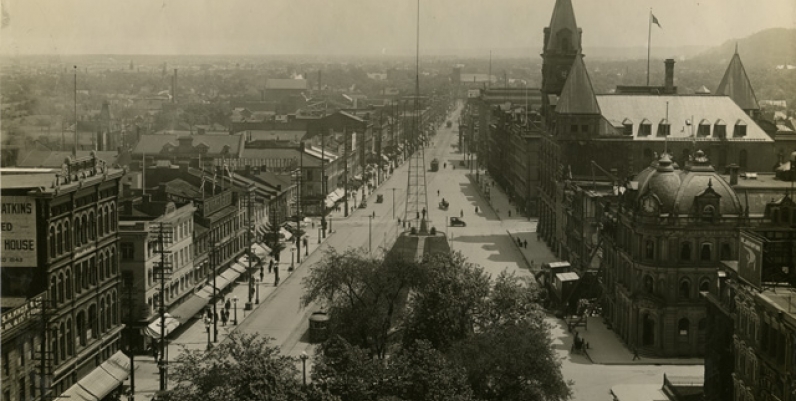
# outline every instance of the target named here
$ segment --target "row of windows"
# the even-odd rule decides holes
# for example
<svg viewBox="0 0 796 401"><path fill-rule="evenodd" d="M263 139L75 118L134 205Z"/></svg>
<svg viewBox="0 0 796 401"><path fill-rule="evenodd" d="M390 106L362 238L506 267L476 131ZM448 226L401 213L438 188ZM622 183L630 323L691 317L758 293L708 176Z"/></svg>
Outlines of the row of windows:
<svg viewBox="0 0 796 401"><path fill-rule="evenodd" d="M697 125L696 136L701 137L706 137L710 136L711 130L711 126L713 126L713 136L717 138L726 138L727 131L725 122L719 118L713 125L708 120L704 119ZM668 120L662 119L657 126L656 136L660 137L664 137L671 134L671 125ZM639 124L638 133L638 137L652 136L652 123L646 118ZM734 126L733 137L745 137L747 133L747 124L742 120L738 120ZM623 134L627 136L632 136L634 123L629 119L626 118L623 122Z"/></svg>
<svg viewBox="0 0 796 401"><path fill-rule="evenodd" d="M83 290L87 290L115 277L118 273L118 263L116 259L115 251L113 247L108 247L99 251L95 259L93 256L79 263L75 263L73 267L66 267L50 274L49 295L50 299L59 304L72 299L75 294L80 294Z"/></svg>
<svg viewBox="0 0 796 401"><path fill-rule="evenodd" d="M114 202L99 206L96 217L93 210L81 212L76 214L72 228L68 218L59 220L50 224L48 235L49 241L49 256L53 258L72 251L72 247L78 247L96 239L97 235L101 238L108 234L115 232L117 227L118 221Z"/></svg>
<svg viewBox="0 0 796 401"><path fill-rule="evenodd" d="M697 294L692 293L692 289L691 280L687 278L681 278L678 287L678 298L688 299L695 298ZM652 294L656 294L656 288L654 280L652 276L648 274L644 274L642 281L642 289L647 293ZM706 277L704 277L699 280L698 292L710 292L710 280ZM658 292L661 296L666 289L663 280L659 280L658 285Z"/></svg>
<svg viewBox="0 0 796 401"><path fill-rule="evenodd" d="M700 247L699 256L699 261L704 262L709 262L713 260L713 242L703 242ZM680 243L679 259L682 261L691 261L694 255L692 249L693 245L691 241L685 241ZM656 243L655 239L649 238L644 241L644 249L643 258L649 260L656 260ZM732 259L731 245L727 242L722 242L720 250L719 260L728 260ZM662 254L657 255L657 259L665 259L663 252L658 252Z"/></svg>
<svg viewBox="0 0 796 401"><path fill-rule="evenodd" d="M748 163L748 153L746 149L741 149L738 154L738 163L739 167L743 170L747 169ZM643 151L643 160L648 161L652 159L655 154L652 149L646 147ZM686 161L690 159L691 150L687 148L682 150L682 160ZM726 153L721 153L719 159L719 165L726 165ZM711 160L710 149L705 149L704 151L708 159Z"/></svg>

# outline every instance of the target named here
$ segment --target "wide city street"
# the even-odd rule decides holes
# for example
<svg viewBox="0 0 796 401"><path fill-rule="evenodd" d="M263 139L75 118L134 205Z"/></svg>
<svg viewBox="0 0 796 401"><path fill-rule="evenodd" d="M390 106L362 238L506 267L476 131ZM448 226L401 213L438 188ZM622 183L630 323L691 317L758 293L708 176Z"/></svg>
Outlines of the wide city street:
<svg viewBox="0 0 796 401"><path fill-rule="evenodd" d="M501 189L483 172L468 169L464 154L459 151L457 141L457 126L454 122L452 128L440 127L429 148L425 149L425 162L427 167L434 158L439 159L439 172L426 172L429 217L434 227L447 233L453 249L484 268L493 277L505 269L521 276L529 276L543 263L556 259L535 236L536 220L518 214ZM300 303L303 290L301 282L330 247L341 251L347 248L358 248L375 253L390 247L399 232L398 218L403 218L406 189L408 163L403 163L373 191L367 194L367 208L357 208L346 218L339 211L332 214L332 232L318 245L318 230L309 230L311 248L291 274L286 273L292 256L289 247L282 256L281 270L284 276L278 286L274 286L272 277L261 283L261 301L252 312L243 311L240 305L239 325L228 324L219 331L219 342L231 332L254 333L274 338L274 343L282 347L283 353L297 356L304 352L312 355L313 347L308 340L308 316L318 308L314 306L303 308ZM627 350L609 330L582 330L582 334L595 347L602 347L608 355L604 364L595 363L588 355L570 354L572 335L561 320L549 315L554 345L560 357L565 378L573 381L574 400L610 400L609 389L615 384L662 384L664 372L670 375L702 375L703 367L696 361L632 361ZM196 320L177 333L169 349L169 359L173 361L184 348L205 349L207 334L201 321ZM157 369L151 357L140 357L136 371L136 398L140 400L151 398L158 386ZM449 227L446 223L454 215L467 222L465 227ZM242 299L246 292L245 284L239 284L233 293ZM349 203L349 207L357 205L363 195L360 190ZM461 104L447 119L458 122ZM443 198L451 204L447 211L437 206ZM383 203L375 203L378 194L383 194ZM522 248L517 245L517 237L523 242Z"/></svg>

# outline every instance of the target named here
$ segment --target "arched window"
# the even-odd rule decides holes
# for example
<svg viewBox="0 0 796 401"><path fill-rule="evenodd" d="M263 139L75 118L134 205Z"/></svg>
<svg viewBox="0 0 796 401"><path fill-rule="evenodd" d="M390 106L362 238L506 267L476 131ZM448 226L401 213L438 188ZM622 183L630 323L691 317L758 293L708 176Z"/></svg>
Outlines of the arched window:
<svg viewBox="0 0 796 401"><path fill-rule="evenodd" d="M71 236L70 223L68 219L64 222L64 238L63 243L64 249L68 250L72 247L71 240Z"/></svg>
<svg viewBox="0 0 796 401"><path fill-rule="evenodd" d="M96 260L92 257L90 260L89 258L91 277L91 285L97 285L98 283L98 268L96 264Z"/></svg>
<svg viewBox="0 0 796 401"><path fill-rule="evenodd" d="M92 241L96 238L96 230L97 224L95 215L94 211L90 211L88 217L89 225L88 223L89 233L89 237Z"/></svg>
<svg viewBox="0 0 796 401"><path fill-rule="evenodd" d="M98 268L100 282L104 281L106 279L105 272L105 264L106 260L105 253L104 251L101 251L97 257L98 261L99 269Z"/></svg>
<svg viewBox="0 0 796 401"><path fill-rule="evenodd" d="M64 274L65 286L66 298L71 300L73 295L72 292L72 280L71 273L69 269L67 269Z"/></svg>
<svg viewBox="0 0 796 401"><path fill-rule="evenodd" d="M53 302L57 302L58 297L57 296L57 281L55 276L52 276L50 280L49 293L50 300Z"/></svg>
<svg viewBox="0 0 796 401"><path fill-rule="evenodd" d="M98 210L97 226L98 230L99 237L103 237L105 234L105 225L104 218L105 214L104 211L104 207L100 207Z"/></svg>
<svg viewBox="0 0 796 401"><path fill-rule="evenodd" d="M81 242L84 244L88 243L89 236L89 232L88 219L87 217L84 213L81 218Z"/></svg>
<svg viewBox="0 0 796 401"><path fill-rule="evenodd" d="M110 207L110 219L108 223L109 227L110 227L109 232L115 232L117 228L117 225L118 221L116 215L116 211L115 206L112 202L109 207Z"/></svg>
<svg viewBox="0 0 796 401"><path fill-rule="evenodd" d="M710 290L710 283L708 279L702 279L701 283L700 281L699 290L701 292L709 292Z"/></svg>
<svg viewBox="0 0 796 401"><path fill-rule="evenodd" d="M117 295L115 291L114 290L111 294L111 323L114 325L118 324L118 318L117 307L118 309L117 300Z"/></svg>
<svg viewBox="0 0 796 401"><path fill-rule="evenodd" d="M55 227L51 226L50 225L49 232L49 250L50 258L54 258L56 255L56 243L57 237ZM60 241L57 242L60 244ZM60 237L60 232L59 235Z"/></svg>
<svg viewBox="0 0 796 401"><path fill-rule="evenodd" d="M708 243L704 243L701 245L700 254L700 260L704 262L708 262L712 260L712 244Z"/></svg>
<svg viewBox="0 0 796 401"><path fill-rule="evenodd" d="M108 263L110 267L111 275L116 275L117 273L118 263L114 247L111 247L108 254Z"/></svg>
<svg viewBox="0 0 796 401"><path fill-rule="evenodd" d="M58 337L59 341L59 356L61 361L66 360L66 353L67 349L66 344L66 330L65 323L62 321L59 327Z"/></svg>
<svg viewBox="0 0 796 401"><path fill-rule="evenodd" d="M690 328L690 323L688 319L687 318L683 318L678 321L678 332L680 336L688 336Z"/></svg>
<svg viewBox="0 0 796 401"><path fill-rule="evenodd" d="M89 328L88 338L93 339L98 333L98 326L99 322L98 320L97 305L93 304L89 306L88 313L88 322L90 329Z"/></svg>
<svg viewBox="0 0 796 401"><path fill-rule="evenodd" d="M64 250L64 249L68 249L63 246L63 229L60 223L58 223L56 227L56 232L57 254L59 255L63 254Z"/></svg>
<svg viewBox="0 0 796 401"><path fill-rule="evenodd" d="M81 311L77 315L77 332L79 339L80 346L86 346L88 337L86 321L86 316L85 311Z"/></svg>
<svg viewBox="0 0 796 401"><path fill-rule="evenodd" d="M67 353L70 357L74 355L74 342L73 323L71 318L68 318L66 324L66 337Z"/></svg>
<svg viewBox="0 0 796 401"><path fill-rule="evenodd" d="M713 222L714 220L715 214L715 210L714 206L710 205L705 205L702 211L702 220L706 222Z"/></svg>
<svg viewBox="0 0 796 401"><path fill-rule="evenodd" d="M648 275L644 275L643 282L643 288L645 292L649 294L653 294L654 292L654 282L652 277Z"/></svg>
<svg viewBox="0 0 796 401"><path fill-rule="evenodd" d="M81 238L82 233L80 217L79 216L74 218L74 230L75 246L77 247L81 246L82 243Z"/></svg>
<svg viewBox="0 0 796 401"><path fill-rule="evenodd" d="M690 298L690 282L687 280L681 280L679 287L679 296L686 299Z"/></svg>
<svg viewBox="0 0 796 401"><path fill-rule="evenodd" d="M64 277L62 272L59 272L58 279L58 288L57 292L58 300L59 303L63 303L65 300L65 282Z"/></svg>
<svg viewBox="0 0 796 401"><path fill-rule="evenodd" d="M730 260L732 259L731 254L731 248L729 243L725 242L721 244L720 254L721 258L721 260Z"/></svg>
<svg viewBox="0 0 796 401"><path fill-rule="evenodd" d="M107 307L106 305L106 301L105 297L102 297L99 303L99 328L98 333L105 332L107 327L106 312Z"/></svg>
<svg viewBox="0 0 796 401"><path fill-rule="evenodd" d="M652 239L647 239L645 242L645 257L648 259L654 259L655 251L655 241Z"/></svg>
<svg viewBox="0 0 796 401"><path fill-rule="evenodd" d="M681 245L680 259L684 261L690 261L691 259L691 243L689 242L682 242Z"/></svg>

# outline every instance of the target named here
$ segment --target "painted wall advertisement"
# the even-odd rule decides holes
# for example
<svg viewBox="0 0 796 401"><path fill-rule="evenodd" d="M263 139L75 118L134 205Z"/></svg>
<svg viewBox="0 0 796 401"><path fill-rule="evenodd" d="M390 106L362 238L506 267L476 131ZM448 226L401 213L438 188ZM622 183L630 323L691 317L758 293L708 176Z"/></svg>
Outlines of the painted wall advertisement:
<svg viewBox="0 0 796 401"><path fill-rule="evenodd" d="M740 232L739 262L738 260L739 277L751 285L760 288L762 279L762 259L763 239L746 232Z"/></svg>
<svg viewBox="0 0 796 401"><path fill-rule="evenodd" d="M1 244L0 263L3 267L37 267L36 234L36 211L34 198L23 196L3 196L0 202L0 240Z"/></svg>

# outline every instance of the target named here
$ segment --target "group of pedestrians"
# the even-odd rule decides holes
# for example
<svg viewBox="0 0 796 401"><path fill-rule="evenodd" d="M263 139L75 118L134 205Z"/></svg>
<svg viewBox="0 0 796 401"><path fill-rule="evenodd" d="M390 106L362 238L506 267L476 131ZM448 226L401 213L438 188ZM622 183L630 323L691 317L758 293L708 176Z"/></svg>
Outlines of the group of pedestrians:
<svg viewBox="0 0 796 401"><path fill-rule="evenodd" d="M516 241L518 246L523 248L527 249L528 242L527 240L523 240L519 238L517 238Z"/></svg>

